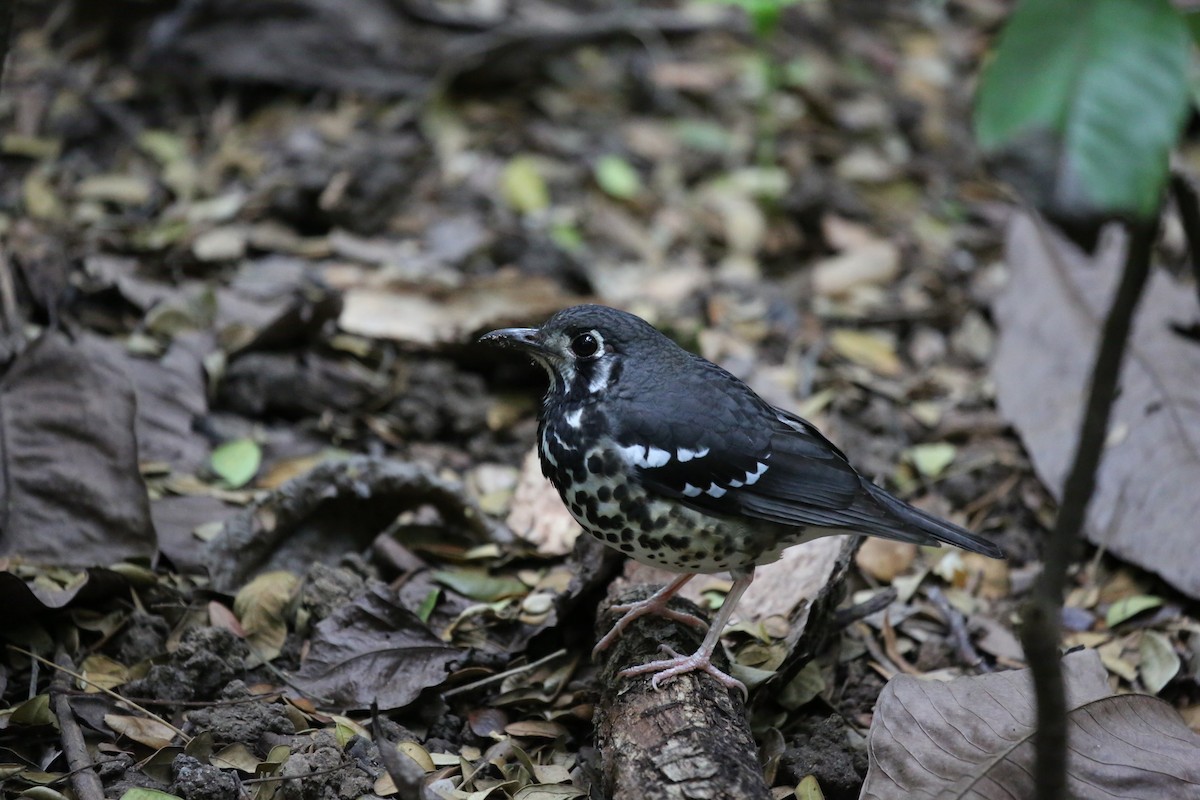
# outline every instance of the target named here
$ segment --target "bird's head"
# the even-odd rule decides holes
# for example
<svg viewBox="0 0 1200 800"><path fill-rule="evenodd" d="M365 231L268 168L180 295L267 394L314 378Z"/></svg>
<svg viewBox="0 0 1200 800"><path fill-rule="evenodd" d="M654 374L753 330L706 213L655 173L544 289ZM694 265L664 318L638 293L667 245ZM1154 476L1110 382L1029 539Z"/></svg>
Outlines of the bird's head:
<svg viewBox="0 0 1200 800"><path fill-rule="evenodd" d="M666 339L648 323L636 316L609 307L597 305L578 305L560 311L538 328L509 328L493 331L482 336L479 341L518 349L524 352L545 369L550 377L550 394L579 399L604 393L620 374L626 362L637 358L636 353Z"/></svg>

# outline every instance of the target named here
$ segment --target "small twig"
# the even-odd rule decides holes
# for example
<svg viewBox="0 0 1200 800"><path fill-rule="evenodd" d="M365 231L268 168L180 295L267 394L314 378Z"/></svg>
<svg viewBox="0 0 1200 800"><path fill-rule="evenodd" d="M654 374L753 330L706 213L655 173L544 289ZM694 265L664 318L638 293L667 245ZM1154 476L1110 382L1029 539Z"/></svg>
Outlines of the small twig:
<svg viewBox="0 0 1200 800"><path fill-rule="evenodd" d="M38 662L61 672L79 681L95 688L101 693L105 694L116 700L129 706L170 729L186 743L191 742L192 738L181 730L153 712L109 689L88 679L76 672L16 645L8 644L7 648L31 658Z"/></svg>
<svg viewBox="0 0 1200 800"><path fill-rule="evenodd" d="M567 654L567 649L562 649L531 663L510 669L446 691L442 693L443 698L448 698L461 694L467 693L515 675L535 669L558 658Z"/></svg>
<svg viewBox="0 0 1200 800"><path fill-rule="evenodd" d="M916 323L936 323L948 320L952 317L951 309L942 305L929 308L891 308L861 315L851 315L836 313L819 315L821 322L828 326L868 328L886 325L910 325Z"/></svg>
<svg viewBox="0 0 1200 800"><path fill-rule="evenodd" d="M908 661L906 657L899 652L897 637L894 628L890 622L889 615L885 612L882 625L882 633L884 641L884 651L890 660L905 673L914 676L923 676L923 672Z"/></svg>
<svg viewBox="0 0 1200 800"><path fill-rule="evenodd" d="M136 702L147 706L158 705L185 708L206 708L238 705L259 702L272 702L282 697L282 691L277 691L258 695L253 695L246 697L207 701L189 701L167 698L144 698L123 696L124 701L131 703ZM90 694L73 688L70 693L74 696Z"/></svg>
<svg viewBox="0 0 1200 800"><path fill-rule="evenodd" d="M962 508L962 513L969 518L974 516L977 512L984 511L1007 495L1016 487L1022 477L1020 472L1015 471L1009 477Z"/></svg>
<svg viewBox="0 0 1200 800"><path fill-rule="evenodd" d="M863 602L835 611L833 625L835 629L845 628L866 617L883 610L895 602L898 597L898 591L893 587L888 587L873 595Z"/></svg>
<svg viewBox="0 0 1200 800"><path fill-rule="evenodd" d="M104 800L104 788L88 752L83 734L70 703L68 671L73 666L65 652L59 650L56 654L54 663L60 670L52 680L50 692L55 715L59 725L64 755L72 771L71 785L79 800Z"/></svg>
<svg viewBox="0 0 1200 800"><path fill-rule="evenodd" d="M1036 760L1033 778L1038 800L1059 800L1067 796L1067 710L1059 648L1061 609L1068 568L1072 561L1094 487L1133 317L1149 275L1153 245L1160 223L1157 215L1145 224L1130 224L1130 234L1123 272L1104 325L1092 373L1086 407L1081 422L1073 463L1065 483L1056 521L1045 547L1043 572L1023 613L1021 640L1031 671L1037 707Z"/></svg>
<svg viewBox="0 0 1200 800"><path fill-rule="evenodd" d="M14 352L21 350L24 344L24 328L18 307L12 272L12 266L4 249L0 247L0 322L3 326L5 336L13 338Z"/></svg>
<svg viewBox="0 0 1200 800"><path fill-rule="evenodd" d="M76 769L71 770L65 773L58 774L56 778L46 783L47 786L54 786L72 780L77 772L84 770L93 770L94 768L112 763L125 761L125 757L113 757L96 761L89 761L89 763Z"/></svg>
<svg viewBox="0 0 1200 800"><path fill-rule="evenodd" d="M897 665L893 663L876 640L870 627L865 623L859 622L854 625L856 631L860 637L869 654L878 664L881 675L888 680L902 671Z"/></svg>
<svg viewBox="0 0 1200 800"><path fill-rule="evenodd" d="M377 704L373 703L371 709L372 721L371 728L382 764L396 787L398 796L403 800L434 800L434 794L425 786L425 772L415 760L398 749L385 735L383 731Z"/></svg>
<svg viewBox="0 0 1200 800"><path fill-rule="evenodd" d="M960 661L966 665L984 672L991 672L991 668L974 647L967 629L965 618L958 610L954 608L939 587L933 586L927 591L927 595L944 617L949 628Z"/></svg>

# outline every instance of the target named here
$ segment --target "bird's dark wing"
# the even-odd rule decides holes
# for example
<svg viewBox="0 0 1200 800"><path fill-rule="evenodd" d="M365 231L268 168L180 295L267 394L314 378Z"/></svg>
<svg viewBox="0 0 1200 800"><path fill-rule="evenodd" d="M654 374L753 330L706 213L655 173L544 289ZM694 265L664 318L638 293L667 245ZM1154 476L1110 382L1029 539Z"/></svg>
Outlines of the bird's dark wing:
<svg viewBox="0 0 1200 800"><path fill-rule="evenodd" d="M830 513L850 508L863 492L862 480L840 451L804 420L766 404L746 386L708 362L699 362L705 369L692 386L686 377L671 392L674 401L670 409L657 409L637 403L640 413L630 410L615 416L614 437L646 488L708 513L741 514L788 524L829 526Z"/></svg>
<svg viewBox="0 0 1200 800"><path fill-rule="evenodd" d="M612 433L646 490L663 495L706 513L749 517L786 525L843 530L921 544L943 542L998 558L1003 555L995 545L955 525L906 504L863 478L849 463L844 454L809 423L796 415L770 406L739 381L705 376L693 385L684 378L673 393L676 400L671 409L642 408L643 414L623 413ZM728 374L706 361L705 368Z"/></svg>

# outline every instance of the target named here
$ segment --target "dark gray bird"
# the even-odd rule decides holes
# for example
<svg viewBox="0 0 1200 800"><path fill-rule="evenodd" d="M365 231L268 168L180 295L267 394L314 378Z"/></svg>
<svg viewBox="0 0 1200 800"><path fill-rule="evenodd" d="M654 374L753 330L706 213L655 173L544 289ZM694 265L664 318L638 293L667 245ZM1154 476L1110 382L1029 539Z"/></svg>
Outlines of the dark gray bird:
<svg viewBox="0 0 1200 800"><path fill-rule="evenodd" d="M924 545L944 543L999 559L1003 554L995 544L905 503L858 474L841 451L802 418L768 404L739 379L709 361L686 351L637 316L604 306L582 305L561 310L539 328L508 328L487 333L480 341L519 348L545 369L551 381L539 414L538 450L543 471L581 526L594 537L644 563L680 573L680 577L646 600L616 609L624 615L596 647L596 653L609 646L634 619L651 612L703 627L703 620L668 609L667 602L694 574L730 571L735 581L700 649L692 655L677 654L623 671L624 676L652 673L652 685L691 671L706 671L725 685L745 691L743 684L717 669L710 660L737 601L752 581L755 566L776 561L786 547L834 533L865 534Z"/></svg>

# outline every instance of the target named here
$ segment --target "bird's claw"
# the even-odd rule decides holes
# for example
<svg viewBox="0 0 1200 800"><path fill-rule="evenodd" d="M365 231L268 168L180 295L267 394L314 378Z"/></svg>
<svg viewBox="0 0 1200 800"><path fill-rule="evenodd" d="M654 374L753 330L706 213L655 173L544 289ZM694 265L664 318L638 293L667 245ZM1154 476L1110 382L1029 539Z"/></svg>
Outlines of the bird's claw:
<svg viewBox="0 0 1200 800"><path fill-rule="evenodd" d="M708 629L708 623L695 615L670 609L667 605L667 600L657 600L653 598L646 600L613 606L611 611L622 615L606 635L599 640L591 652L594 660L599 654L616 642L631 623L643 616L655 614L676 622L704 629Z"/></svg>
<svg viewBox="0 0 1200 800"><path fill-rule="evenodd" d="M727 688L737 689L745 702L748 698L748 690L744 684L721 670L711 663L711 655L705 653L701 650L691 655L682 655L664 643L659 649L668 654L670 658L650 662L623 670L619 673L619 677L630 677L652 673L651 686L657 690L661 684L683 674L700 671L706 673Z"/></svg>

